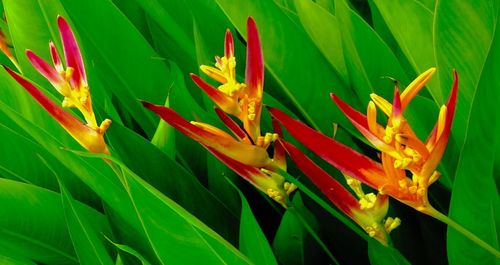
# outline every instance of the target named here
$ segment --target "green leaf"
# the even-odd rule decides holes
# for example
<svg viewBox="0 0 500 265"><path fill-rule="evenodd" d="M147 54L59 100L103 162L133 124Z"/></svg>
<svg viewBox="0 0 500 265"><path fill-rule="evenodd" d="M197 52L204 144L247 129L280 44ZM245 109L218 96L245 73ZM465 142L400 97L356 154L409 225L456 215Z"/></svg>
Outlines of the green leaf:
<svg viewBox="0 0 500 265"><path fill-rule="evenodd" d="M110 145L124 163L143 179L167 196L199 218L221 234L228 237L235 237L237 229L237 222L236 217L226 208L224 204L202 185L197 178L184 169L174 160L167 156L143 138L124 127L117 124L112 126L108 129L107 134L110 140Z"/></svg>
<svg viewBox="0 0 500 265"><path fill-rule="evenodd" d="M240 235L239 242L239 250L243 253L255 264L277 264L276 258L275 258L270 245L258 223L244 195L235 185L231 183L234 189L236 189L239 194L241 201Z"/></svg>
<svg viewBox="0 0 500 265"><path fill-rule="evenodd" d="M400 48L412 66L416 73L421 73L430 68L436 66L435 52L433 48L433 32L434 10L430 10L424 5L416 0L400 1L393 1L373 0L378 10L382 16L397 42ZM429 81L428 86L432 95L437 102L443 103L448 91L448 85L452 82L446 83L445 87L441 88L437 77ZM444 72L451 77L451 72ZM444 69L439 68L439 72L443 72Z"/></svg>
<svg viewBox="0 0 500 265"><path fill-rule="evenodd" d="M307 231L303 226L301 221L290 211L286 211L282 218L274 239L273 242L273 248L279 261L283 264L296 265L305 264L306 256L305 249L307 244L309 243L307 239Z"/></svg>
<svg viewBox="0 0 500 265"><path fill-rule="evenodd" d="M401 254L398 250L392 247L388 247L383 245L379 242L371 238L368 242L368 253L371 265L411 265Z"/></svg>
<svg viewBox="0 0 500 265"><path fill-rule="evenodd" d="M109 231L98 231L94 230L91 224L91 221L84 216L75 205L76 201L71 196L71 195L60 181L60 187L63 207L69 232L77 255L79 260L80 264L114 264L107 252L101 239L99 238L98 233L109 234ZM96 221L93 219L92 223Z"/></svg>
<svg viewBox="0 0 500 265"><path fill-rule="evenodd" d="M184 209L141 179L120 162L113 158L108 156L83 153L78 154L109 159L121 168L122 171L117 173L122 180L128 197L132 203L133 209L133 214L136 215L145 234L155 254L162 263L170 262L174 263L187 264L202 260L210 264L246 264L250 263L247 258L226 241L207 226L201 222ZM169 220L160 224L157 220ZM170 250L175 248L175 252ZM196 252L196 256L191 254Z"/></svg>
<svg viewBox="0 0 500 265"><path fill-rule="evenodd" d="M297 10L297 14L304 28L310 37L328 61L336 70L344 81L348 84L349 82L349 78L344 56L342 45L342 39L338 19L318 4L308 0L294 0ZM324 5L328 5L328 3L323 3Z"/></svg>
<svg viewBox="0 0 500 265"><path fill-rule="evenodd" d="M29 258L39 262L50 264L76 264L78 261L75 255L72 242L69 235L59 194L39 187L5 179L0 179L0 202L2 206L2 216L0 219L0 227L2 227L0 238L0 249L4 250L13 255ZM74 205L84 217L93 220L92 227L101 229L99 231L107 231L103 215L80 203Z"/></svg>
<svg viewBox="0 0 500 265"><path fill-rule="evenodd" d="M121 244L118 244L112 241L108 238L105 238L110 242L119 250L123 252L131 255L138 259L141 263L143 265L151 265L151 263L144 258L141 254L134 249L129 246Z"/></svg>
<svg viewBox="0 0 500 265"><path fill-rule="evenodd" d="M7 265L36 265L36 263L27 258L14 255L11 253L6 253L0 252L0 264Z"/></svg>
<svg viewBox="0 0 500 265"><path fill-rule="evenodd" d="M483 71L487 68L486 61L491 46L497 18L497 12L494 0L478 1L446 0L448 1L438 1L436 5L436 15L434 27L435 35L435 50L441 88L441 96L437 97L439 103L443 103L445 97L449 93L453 78L451 70L456 69L460 77L458 101L453 127L453 136L459 147L463 145L470 116L472 103Z"/></svg>
<svg viewBox="0 0 500 265"><path fill-rule="evenodd" d="M499 19L497 23L494 39L489 51L489 55L483 67L477 88L472 98L470 118L467 129L465 142L461 152L453 188L449 216L454 220L495 248L499 250L500 204L499 192L494 179L494 161L497 151L495 146L499 144L500 121L499 117L495 111L500 100L500 93L498 89L500 82L498 61L500 60L500 36ZM500 260L460 234L452 228L448 228L448 257L450 264L462 264L466 263L483 264L500 264Z"/></svg>
<svg viewBox="0 0 500 265"><path fill-rule="evenodd" d="M385 98L392 99L392 82L382 77L389 76L398 80L403 84L407 83L408 79L397 59L388 47L376 33L357 13L350 9L345 1L341 0L336 2L336 14L341 26L340 31L342 34L342 42L344 50L344 54L351 81L356 90L361 101L365 104L370 100L370 93L377 93Z"/></svg>

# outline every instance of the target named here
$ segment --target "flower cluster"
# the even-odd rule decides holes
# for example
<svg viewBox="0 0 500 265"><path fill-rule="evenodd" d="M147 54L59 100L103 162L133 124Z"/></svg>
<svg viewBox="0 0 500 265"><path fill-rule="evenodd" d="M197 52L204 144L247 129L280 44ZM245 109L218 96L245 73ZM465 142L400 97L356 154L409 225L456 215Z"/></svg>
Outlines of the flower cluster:
<svg viewBox="0 0 500 265"><path fill-rule="evenodd" d="M267 133L263 136L261 135L260 124L262 105L264 74L264 67L262 49L256 25L253 19L249 18L247 22L247 53L245 83L238 82L236 74L236 59L234 55L234 41L231 32L227 29L224 42L224 57L215 57L216 62L214 67L202 65L200 70L221 84L217 87L214 87L195 74L191 74L192 79L213 101L218 107L214 110L233 135L229 134L225 131L208 124L200 122L188 122L170 108L143 102L145 107L155 112L164 120L172 126L193 139L197 141L234 171L270 197L285 207L288 196L296 187L292 184L285 182L284 177L277 173L277 169L286 170L286 161L281 146L275 145L273 158L269 156L267 149L279 137L278 133ZM228 115L236 117L242 124L241 126Z"/></svg>

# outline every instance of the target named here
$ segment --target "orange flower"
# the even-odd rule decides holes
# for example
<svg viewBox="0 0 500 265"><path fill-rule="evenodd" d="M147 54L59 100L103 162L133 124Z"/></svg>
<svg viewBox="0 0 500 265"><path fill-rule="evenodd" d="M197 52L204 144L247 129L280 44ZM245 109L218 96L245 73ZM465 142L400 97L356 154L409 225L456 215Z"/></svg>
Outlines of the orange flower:
<svg viewBox="0 0 500 265"><path fill-rule="evenodd" d="M74 107L78 109L84 117L86 125L50 100L31 83L9 68L4 66L8 73L32 95L35 100L55 119L59 122L72 137L90 152L99 153L109 153L103 136L111 121L106 119L98 126L93 110L91 97L84 66L80 51L73 32L65 19L59 16L57 20L64 51L66 65L65 69L54 45L51 41L49 45L53 66L50 65L30 50L26 51L27 57L35 68L55 87L58 92L64 96L62 107Z"/></svg>
<svg viewBox="0 0 500 265"><path fill-rule="evenodd" d="M457 99L458 77L455 71L451 94L446 105L441 107L437 123L425 143L418 139L403 115L403 111L410 101L425 84L435 70L431 69L414 80L400 96L397 86L396 88L392 105L377 95L372 95L373 102L368 104L368 112L366 116L353 109L335 95L330 96L355 126L375 147L381 151L381 163L375 161L324 135L289 117L277 109L270 109L271 114L284 125L287 130L298 140L311 150L344 173L355 178L377 190L382 194L386 194L418 210L429 214L435 210L429 204L427 194L428 187L439 178L439 174L436 169L443 154L449 137ZM389 117L388 124L384 127L376 123L375 105L379 107ZM406 170L412 174L411 178L407 177Z"/></svg>

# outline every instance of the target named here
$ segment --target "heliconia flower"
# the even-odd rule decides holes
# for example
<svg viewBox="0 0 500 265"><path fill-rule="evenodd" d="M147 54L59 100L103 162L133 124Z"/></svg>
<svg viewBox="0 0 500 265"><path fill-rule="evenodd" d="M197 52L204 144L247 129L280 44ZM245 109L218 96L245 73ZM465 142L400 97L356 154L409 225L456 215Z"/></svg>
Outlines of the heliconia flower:
<svg viewBox="0 0 500 265"><path fill-rule="evenodd" d="M72 137L88 150L95 153L107 153L109 152L105 143L103 136L111 121L106 119L98 126L93 110L91 97L84 66L82 56L74 35L68 23L63 17L59 16L57 20L59 30L63 46L66 69L65 68L54 44L50 41L49 46L53 64L52 66L30 50L26 51L27 57L34 67L55 87L58 92L64 96L62 107L75 107L81 112L87 124L84 124L63 109L52 102L32 84L15 72L5 67L8 73L32 95L35 100L69 132Z"/></svg>
<svg viewBox="0 0 500 265"><path fill-rule="evenodd" d="M247 51L246 66L245 83L241 83L236 80L236 59L234 56L234 41L231 32L227 29L224 44L224 57L215 57L216 62L214 67L202 65L200 68L203 72L221 84L216 88L207 83L195 74L191 74L193 81L223 110L227 113L235 116L243 123L243 127L254 142L260 135L260 121L262 104L264 73L264 67L262 49L255 21L250 16L247 21Z"/></svg>
<svg viewBox="0 0 500 265"><path fill-rule="evenodd" d="M382 194L386 194L420 211L429 214L435 210L429 205L427 191L428 187L439 178L439 174L436 169L443 154L449 137L457 99L458 77L455 71L451 94L446 105L442 107L436 125L425 143L421 142L415 135L402 115L402 111L409 101L424 84L435 70L431 69L418 78L403 93L404 101L396 88L393 104L385 103L379 104L390 117L386 129L376 123L372 107L369 107L367 116L351 108L337 97L332 95L334 100L358 129L381 151L381 163L375 161L293 119L277 109L270 108L271 115L283 124L290 134L312 151L347 175L359 180L377 190ZM406 169L412 173L412 178L406 177Z"/></svg>
<svg viewBox="0 0 500 265"><path fill-rule="evenodd" d="M386 246L388 243L387 235L401 223L400 219L390 217L384 220L388 211L389 204L387 195L384 195L371 193L365 194L359 181L346 175L347 183L353 190L358 198L358 199L331 176L311 160L297 148L291 144L285 141L280 139L279 142L281 144L300 170L317 186L322 193L324 193L331 202L360 226L372 237L376 239Z"/></svg>
<svg viewBox="0 0 500 265"><path fill-rule="evenodd" d="M11 52L9 48L9 46L7 42L7 38L2 30L0 28L0 49L12 63L17 69L21 69L20 68L16 59Z"/></svg>
<svg viewBox="0 0 500 265"><path fill-rule="evenodd" d="M288 184L284 181L284 177L274 172L279 168L285 170L284 159L282 149L278 148L274 159L270 158L267 149L271 143L277 139L278 135L269 133L264 136L259 136L255 142L249 138L245 131L222 110L216 108L216 113L231 131L234 136L220 129L208 124L199 122L190 122L186 120L173 110L167 107L152 104L147 102L143 102L144 106L154 112L173 127L194 140L198 142L239 175L259 189L281 204L286 207L286 201L288 194L294 190L296 186Z"/></svg>

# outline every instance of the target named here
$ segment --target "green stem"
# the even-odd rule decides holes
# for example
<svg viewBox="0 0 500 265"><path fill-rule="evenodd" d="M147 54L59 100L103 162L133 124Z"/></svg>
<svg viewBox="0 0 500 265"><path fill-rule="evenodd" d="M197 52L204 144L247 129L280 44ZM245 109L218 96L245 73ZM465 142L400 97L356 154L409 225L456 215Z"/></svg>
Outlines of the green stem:
<svg viewBox="0 0 500 265"><path fill-rule="evenodd" d="M429 206L429 208L423 211L422 212L427 214L431 216L453 228L472 241L495 256L495 257L500 259L500 251L496 249L484 241L468 230L447 216L433 208Z"/></svg>

